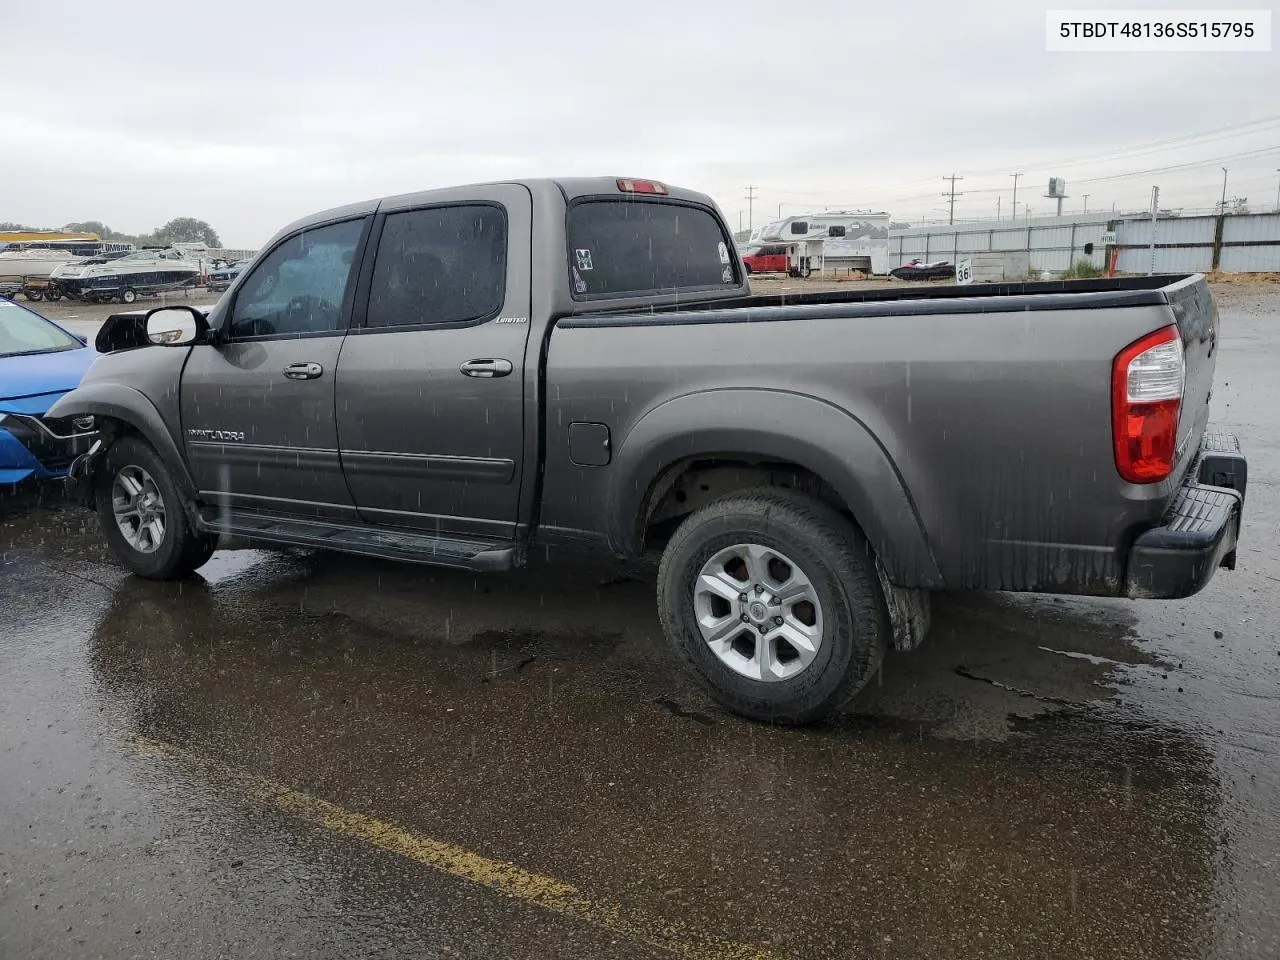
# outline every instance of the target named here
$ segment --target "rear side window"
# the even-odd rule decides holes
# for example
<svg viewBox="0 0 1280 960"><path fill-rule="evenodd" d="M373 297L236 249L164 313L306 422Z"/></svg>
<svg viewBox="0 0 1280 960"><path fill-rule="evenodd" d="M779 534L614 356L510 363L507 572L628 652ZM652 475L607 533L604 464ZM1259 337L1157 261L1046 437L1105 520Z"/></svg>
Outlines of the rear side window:
<svg viewBox="0 0 1280 960"><path fill-rule="evenodd" d="M386 218L375 261L366 324L372 328L475 321L499 312L505 298L507 231L503 209L490 205L462 205L424 209L393 214Z"/></svg>
<svg viewBox="0 0 1280 960"><path fill-rule="evenodd" d="M732 244L722 231L716 218L704 209L676 204L634 200L606 200L579 202L570 208L567 221L571 287L574 297L617 297L679 291L699 291L726 287L738 284L738 267Z"/></svg>

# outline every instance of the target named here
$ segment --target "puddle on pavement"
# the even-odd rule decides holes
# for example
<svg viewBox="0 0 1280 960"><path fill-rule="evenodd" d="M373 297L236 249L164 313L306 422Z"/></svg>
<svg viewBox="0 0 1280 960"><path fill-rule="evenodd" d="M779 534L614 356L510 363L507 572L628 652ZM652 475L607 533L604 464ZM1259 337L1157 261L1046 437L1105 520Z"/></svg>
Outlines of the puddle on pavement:
<svg viewBox="0 0 1280 960"><path fill-rule="evenodd" d="M891 657L883 675L845 719L811 730L781 730L742 721L713 706L673 663L656 623L650 584L589 573L531 572L483 581L468 575L308 553L224 552L192 582L159 585L124 576L114 567L31 546L39 565L16 564L15 576L37 581L43 605L71 589L55 567L101 580L59 630L81 631L92 689L83 709L122 718L111 736L169 742L340 804L608 892L661 916L670 912L766 944L800 929L820 929L837 944L895 943L906 954L941 955L958 935L979 943L981 934L1030 956L1047 935L1081 955L1116 955L1139 934L1157 957L1200 953L1212 891L1215 788L1204 742L1177 730L1142 729L1110 700L1124 674L1151 661L1135 647L1131 621L1111 610L1075 610L1030 599L1031 609L994 598L938 598L935 634L914 654ZM800 892L784 920L762 929L756 904L781 889ZM219 783L190 776L198 802L226 805Z"/></svg>

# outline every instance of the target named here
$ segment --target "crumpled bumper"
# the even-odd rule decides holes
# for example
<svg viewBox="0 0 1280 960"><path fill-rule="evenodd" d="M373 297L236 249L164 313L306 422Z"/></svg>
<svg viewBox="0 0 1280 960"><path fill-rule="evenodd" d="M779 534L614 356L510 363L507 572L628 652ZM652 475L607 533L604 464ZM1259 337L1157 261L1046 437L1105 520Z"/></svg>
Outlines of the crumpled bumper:
<svg viewBox="0 0 1280 960"><path fill-rule="evenodd" d="M58 474L48 471L15 436L5 429L0 428L0 485L13 485L32 477L43 478L58 476Z"/></svg>
<svg viewBox="0 0 1280 960"><path fill-rule="evenodd" d="M67 426L34 414L20 414L7 411L0 415L0 484L11 485L30 479L55 479L67 476L74 460L86 451L98 437L98 433L90 428L80 432L68 431Z"/></svg>

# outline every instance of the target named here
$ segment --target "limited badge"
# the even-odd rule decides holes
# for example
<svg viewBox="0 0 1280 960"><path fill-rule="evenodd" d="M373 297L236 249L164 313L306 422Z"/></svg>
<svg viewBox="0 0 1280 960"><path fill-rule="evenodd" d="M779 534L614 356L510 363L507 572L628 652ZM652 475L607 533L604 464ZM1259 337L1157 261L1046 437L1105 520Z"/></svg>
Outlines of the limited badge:
<svg viewBox="0 0 1280 960"><path fill-rule="evenodd" d="M718 245L718 249L720 261L723 264L730 264L730 255L726 244L722 240Z"/></svg>
<svg viewBox="0 0 1280 960"><path fill-rule="evenodd" d="M578 270L585 272L593 269L592 255L590 249L576 249L575 253Z"/></svg>

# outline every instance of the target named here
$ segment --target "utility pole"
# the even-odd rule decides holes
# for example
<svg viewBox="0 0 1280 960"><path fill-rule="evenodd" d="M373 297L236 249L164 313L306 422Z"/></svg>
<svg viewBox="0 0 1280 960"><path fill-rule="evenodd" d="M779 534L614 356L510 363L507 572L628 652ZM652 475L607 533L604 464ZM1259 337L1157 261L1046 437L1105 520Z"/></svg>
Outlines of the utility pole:
<svg viewBox="0 0 1280 960"><path fill-rule="evenodd" d="M1155 274L1158 205L1159 187L1153 185L1152 192L1151 219L1150 268L1148 272L1149 276Z"/></svg>
<svg viewBox="0 0 1280 960"><path fill-rule="evenodd" d="M1222 169L1224 175L1223 179L1222 196L1219 213L1224 215L1226 211L1225 207L1227 184L1228 168L1224 167Z"/></svg>
<svg viewBox="0 0 1280 960"><path fill-rule="evenodd" d="M1001 205L1002 199L998 194L997 201L997 221L1001 220Z"/></svg>
<svg viewBox="0 0 1280 960"><path fill-rule="evenodd" d="M955 190L955 185L956 181L965 179L954 174L949 177L945 176L942 179L950 182L950 191L941 195L945 198L949 198L949 224L954 224L954 204L957 196L963 196L963 193L957 194Z"/></svg>
<svg viewBox="0 0 1280 960"><path fill-rule="evenodd" d="M1280 213L1280 182L1278 182L1277 188L1276 211L1278 213ZM1280 174L1280 168L1277 168L1276 172Z"/></svg>
<svg viewBox="0 0 1280 960"><path fill-rule="evenodd" d="M1083 213L1087 213L1088 206L1087 205L1090 194L1083 194Z"/></svg>
<svg viewBox="0 0 1280 960"><path fill-rule="evenodd" d="M1013 193L1011 205L1011 210L1012 212L1011 219L1016 220L1016 195L1018 179L1024 174L1021 173L1012 173L1011 176L1013 179Z"/></svg>
<svg viewBox="0 0 1280 960"><path fill-rule="evenodd" d="M748 230L753 229L753 203L756 196L757 187L749 184L746 188L746 198L748 201Z"/></svg>
<svg viewBox="0 0 1280 960"><path fill-rule="evenodd" d="M743 213L740 209L739 214L739 233L741 233L743 229L742 221Z"/></svg>

